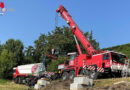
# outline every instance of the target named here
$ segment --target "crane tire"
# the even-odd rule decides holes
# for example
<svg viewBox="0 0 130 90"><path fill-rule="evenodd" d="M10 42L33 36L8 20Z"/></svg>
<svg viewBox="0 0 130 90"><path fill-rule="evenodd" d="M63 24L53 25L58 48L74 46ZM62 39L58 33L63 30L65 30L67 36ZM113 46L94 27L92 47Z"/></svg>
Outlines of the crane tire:
<svg viewBox="0 0 130 90"><path fill-rule="evenodd" d="M69 76L69 73L67 72L63 72L62 76L62 80L68 80Z"/></svg>
<svg viewBox="0 0 130 90"><path fill-rule="evenodd" d="M75 75L75 71L70 71L69 74L69 79L72 80L74 79Z"/></svg>
<svg viewBox="0 0 130 90"><path fill-rule="evenodd" d="M90 71L89 74L90 72L89 77L92 79L97 79L97 78L99 74L98 72L94 71Z"/></svg>

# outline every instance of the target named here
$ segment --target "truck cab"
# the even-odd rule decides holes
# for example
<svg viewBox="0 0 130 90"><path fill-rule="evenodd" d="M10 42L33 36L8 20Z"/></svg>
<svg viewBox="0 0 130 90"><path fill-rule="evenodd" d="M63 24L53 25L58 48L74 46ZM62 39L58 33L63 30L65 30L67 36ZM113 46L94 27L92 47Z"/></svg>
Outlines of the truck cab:
<svg viewBox="0 0 130 90"><path fill-rule="evenodd" d="M111 52L111 71L123 71L127 69L128 63L128 59L124 54L115 52Z"/></svg>
<svg viewBox="0 0 130 90"><path fill-rule="evenodd" d="M104 67L104 73L110 72L109 73L111 72L112 73L117 73L121 75L123 72L127 72L128 66L128 59L125 54L120 53L112 51L108 51L102 54L100 59L98 60L100 63L100 65L103 69ZM100 57L100 56L101 55L97 56Z"/></svg>
<svg viewBox="0 0 130 90"><path fill-rule="evenodd" d="M73 53L68 53L67 56L67 60L64 61L64 64L62 64L58 65L58 69L65 69L66 68L75 66L75 58L77 55L77 53L75 52L71 52Z"/></svg>

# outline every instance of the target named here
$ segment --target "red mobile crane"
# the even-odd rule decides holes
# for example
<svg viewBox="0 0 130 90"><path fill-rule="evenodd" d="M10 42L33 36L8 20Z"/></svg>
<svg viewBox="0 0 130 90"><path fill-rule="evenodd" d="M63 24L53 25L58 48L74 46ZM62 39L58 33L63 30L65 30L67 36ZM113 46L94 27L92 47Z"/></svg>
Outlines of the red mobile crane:
<svg viewBox="0 0 130 90"><path fill-rule="evenodd" d="M99 51L101 52L96 51L85 36L79 28L78 26L73 20L66 9L61 5L60 6L56 11L57 12L61 14L61 15L65 20L70 27L73 35L76 42L76 45L78 50L78 54L76 53L68 53L68 55L70 55L69 63L67 65L66 63L58 65L58 69L60 70L61 74L63 80L69 79L73 79L74 77L79 75L80 74L89 75L90 77L91 78L95 79L100 73L100 75L104 73L104 74L107 73L115 75L117 75L117 74L121 76L122 75L126 75L123 73L127 72L127 63L124 63L124 61L127 62L128 60L128 59L124 54L111 51ZM83 54L78 43L77 39L78 37L78 39L84 47L88 54Z"/></svg>

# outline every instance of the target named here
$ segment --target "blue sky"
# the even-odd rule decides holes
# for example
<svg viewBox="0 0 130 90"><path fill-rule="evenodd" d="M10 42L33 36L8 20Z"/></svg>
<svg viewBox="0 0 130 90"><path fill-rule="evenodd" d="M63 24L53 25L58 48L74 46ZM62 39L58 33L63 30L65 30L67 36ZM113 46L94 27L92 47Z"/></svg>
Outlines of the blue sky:
<svg viewBox="0 0 130 90"><path fill-rule="evenodd" d="M130 0L0 0L1 1L5 2L5 5L7 9L8 9L12 8L16 10L12 12L9 11L5 14L2 16L0 16L0 39L1 43L3 43L10 38L19 39L23 42L26 47L29 45L34 45L34 40L38 39L38 38L42 32L43 33L47 34L48 31L54 30L55 26L55 21L56 9L62 4L69 12L74 20L78 25L80 29L84 32L88 31L93 30L94 36L94 37L100 44L101 48L113 46L123 44L129 43L130 41ZM66 22L61 18L59 18L59 26L65 25L67 26Z"/></svg>

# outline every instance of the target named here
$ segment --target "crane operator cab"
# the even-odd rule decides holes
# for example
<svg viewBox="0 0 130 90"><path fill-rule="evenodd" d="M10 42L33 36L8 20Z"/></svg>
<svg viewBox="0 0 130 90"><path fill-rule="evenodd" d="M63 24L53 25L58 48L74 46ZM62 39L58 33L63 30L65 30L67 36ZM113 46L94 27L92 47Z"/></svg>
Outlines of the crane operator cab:
<svg viewBox="0 0 130 90"><path fill-rule="evenodd" d="M58 69L62 69L76 65L73 63L75 63L74 60L77 55L77 53L75 52L71 53L69 53L67 54L67 58L64 63L65 64L60 64L58 65Z"/></svg>
<svg viewBox="0 0 130 90"><path fill-rule="evenodd" d="M67 54L69 58L69 64L68 62L69 66L74 66L74 60L77 54L76 52L72 52L74 53L69 53Z"/></svg>

